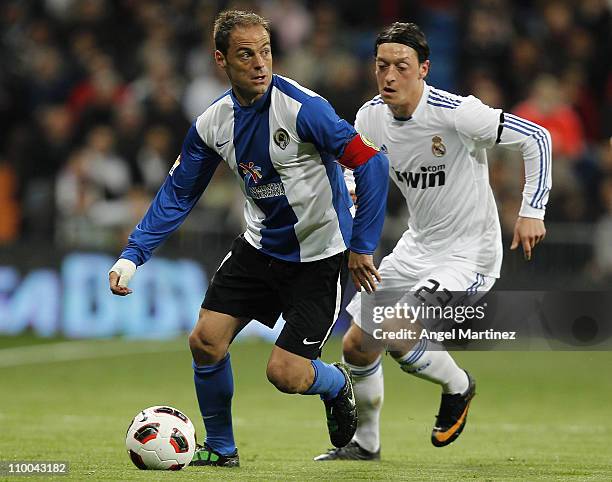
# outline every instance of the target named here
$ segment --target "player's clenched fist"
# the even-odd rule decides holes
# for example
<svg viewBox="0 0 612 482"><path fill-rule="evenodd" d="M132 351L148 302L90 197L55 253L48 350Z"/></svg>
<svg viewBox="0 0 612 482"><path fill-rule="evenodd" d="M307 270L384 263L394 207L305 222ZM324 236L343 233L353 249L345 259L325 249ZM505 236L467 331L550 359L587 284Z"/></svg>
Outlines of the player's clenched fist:
<svg viewBox="0 0 612 482"><path fill-rule="evenodd" d="M382 280L376 268L375 268L372 255L365 254L361 254L350 251L348 265L353 281L357 291L361 291L362 286L368 294L376 291L376 285L375 280L381 282Z"/></svg>
<svg viewBox="0 0 612 482"><path fill-rule="evenodd" d="M133 292L131 289L127 288L128 283L135 273L137 268L135 263L128 259L120 258L109 271L109 279L110 289L113 294L121 296L125 296Z"/></svg>

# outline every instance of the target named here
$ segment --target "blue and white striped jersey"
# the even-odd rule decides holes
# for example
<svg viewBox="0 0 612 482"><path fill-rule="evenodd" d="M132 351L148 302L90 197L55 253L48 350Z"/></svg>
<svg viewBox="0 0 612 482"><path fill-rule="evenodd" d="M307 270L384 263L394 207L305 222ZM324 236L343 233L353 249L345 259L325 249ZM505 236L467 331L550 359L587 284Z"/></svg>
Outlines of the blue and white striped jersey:
<svg viewBox="0 0 612 482"><path fill-rule="evenodd" d="M351 159L345 159L357 133L351 125L338 117L329 103L315 93L284 77L274 75L268 92L250 106L241 106L230 90L212 104L195 122L186 136L181 154L145 216L129 237L128 245L121 256L141 265L150 257L152 252L185 218L204 191L220 161L224 161L237 176L246 199L244 214L247 225L244 237L251 245L268 255L287 261L306 262L330 257L349 248L354 252L371 254L376 248L384 219L387 185L388 162L385 155L360 143L360 160L351 165ZM350 211L352 204L337 159L353 167L360 196L359 208L353 222Z"/></svg>

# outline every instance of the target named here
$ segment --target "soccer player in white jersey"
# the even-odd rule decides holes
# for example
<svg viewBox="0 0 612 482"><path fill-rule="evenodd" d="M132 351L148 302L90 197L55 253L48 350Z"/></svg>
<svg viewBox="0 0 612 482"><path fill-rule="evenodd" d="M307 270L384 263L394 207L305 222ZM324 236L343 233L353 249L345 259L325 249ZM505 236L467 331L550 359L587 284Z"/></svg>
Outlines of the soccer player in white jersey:
<svg viewBox="0 0 612 482"><path fill-rule="evenodd" d="M343 286L350 270L354 283L369 291L375 290L375 279L380 280L372 258L383 226L387 188L388 159L360 136L350 124L339 118L326 100L291 80L273 74L269 24L264 18L250 12L228 11L217 16L214 29L215 61L230 79L231 88L198 117L187 134L180 155L144 217L131 234L128 244L109 274L111 292L117 295L129 295L128 281L162 241L181 224L203 192L220 162L226 162L238 179L245 196L246 232L239 236L214 275L205 296L196 326L189 336L196 392L206 431L206 442L197 450L191 465L238 466L239 460L232 427L231 404L234 386L228 348L234 338L253 318L272 327L282 313L286 322L271 352L266 371L269 381L282 392L321 396L325 406L331 443L340 448L351 440L356 427L356 411L349 371L343 365L322 363L319 356L338 316ZM340 164L354 170L360 202L353 221L350 210L352 205Z"/></svg>
<svg viewBox="0 0 612 482"><path fill-rule="evenodd" d="M425 81L430 66L428 42L419 27L411 23L394 23L381 31L375 42L375 72L379 94L358 111L355 125L357 130L387 152L390 164L390 176L405 197L409 211L408 227L391 254L384 258L379 268L382 281L376 294L397 293L394 304L402 293L441 292L471 294L474 299L491 288L499 276L502 257L501 231L494 199L488 180L486 149L496 145L521 152L525 162L525 183L511 248L522 246L526 259L531 259L533 248L545 237L544 214L551 183L551 140L548 132L536 124L485 105L473 96L463 97L428 86ZM380 458L379 417L383 401L382 350L369 348L364 342L368 335L362 325L362 302L372 295L357 294L347 308L354 320L343 341L343 357L353 373L359 420L355 436L349 445L318 456L315 460L374 460ZM432 444L439 447L447 445L456 439L465 426L470 401L475 393L475 381L453 359L444 348L425 339L418 339L401 349L391 349L391 354L404 372L442 386L442 399L431 437Z"/></svg>

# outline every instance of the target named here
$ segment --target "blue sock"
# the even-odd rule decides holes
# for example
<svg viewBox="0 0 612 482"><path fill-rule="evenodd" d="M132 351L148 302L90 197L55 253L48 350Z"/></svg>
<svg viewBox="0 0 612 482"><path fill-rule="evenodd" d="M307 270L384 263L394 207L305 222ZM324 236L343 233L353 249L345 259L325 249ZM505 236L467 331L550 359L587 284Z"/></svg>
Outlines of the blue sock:
<svg viewBox="0 0 612 482"><path fill-rule="evenodd" d="M312 386L303 394L320 394L322 400L329 400L335 398L344 386L346 382L344 375L336 366L323 362L319 359L311 361L311 363L314 369L314 380Z"/></svg>
<svg viewBox="0 0 612 482"><path fill-rule="evenodd" d="M213 365L198 366L193 362L195 388L200 409L206 430L206 443L223 455L232 455L236 449L232 427L231 404L234 388L229 352L224 359Z"/></svg>

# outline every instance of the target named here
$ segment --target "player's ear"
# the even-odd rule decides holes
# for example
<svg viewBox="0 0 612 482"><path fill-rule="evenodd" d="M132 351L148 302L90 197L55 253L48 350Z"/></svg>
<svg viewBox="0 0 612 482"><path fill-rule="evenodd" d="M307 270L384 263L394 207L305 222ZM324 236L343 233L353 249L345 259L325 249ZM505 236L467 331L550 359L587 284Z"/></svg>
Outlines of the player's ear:
<svg viewBox="0 0 612 482"><path fill-rule="evenodd" d="M220 51L219 50L215 50L214 55L215 62L220 68L225 69L227 62L225 55Z"/></svg>
<svg viewBox="0 0 612 482"><path fill-rule="evenodd" d="M419 65L419 79L423 79L427 76L429 69L430 65L430 61L429 60L425 60L424 62Z"/></svg>

